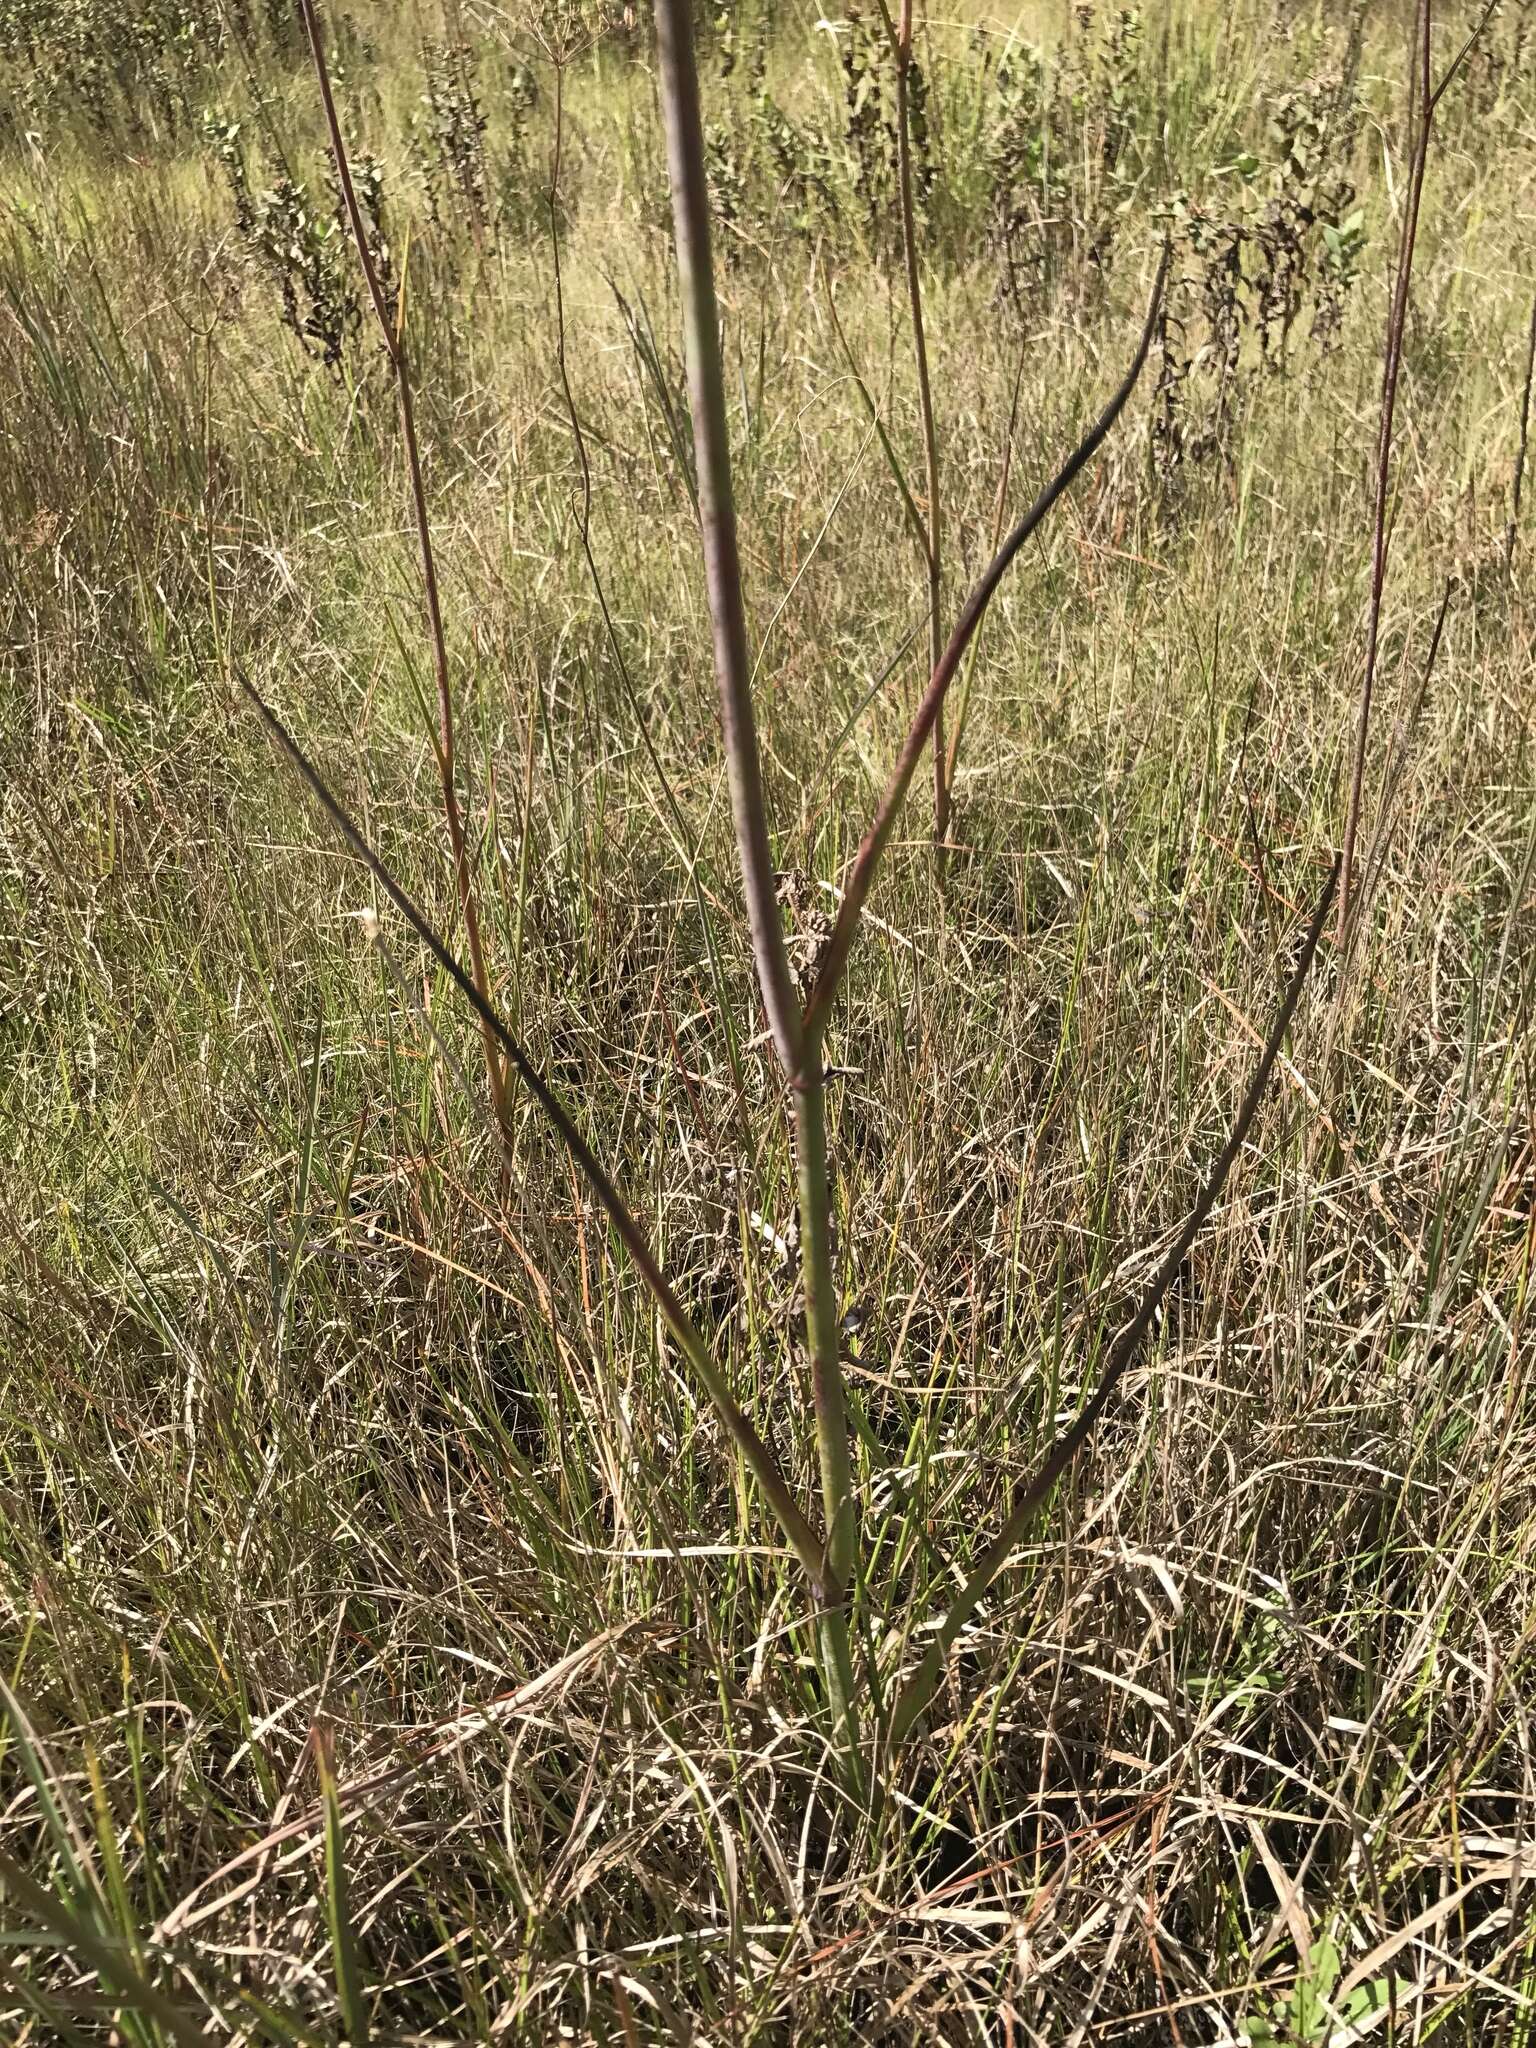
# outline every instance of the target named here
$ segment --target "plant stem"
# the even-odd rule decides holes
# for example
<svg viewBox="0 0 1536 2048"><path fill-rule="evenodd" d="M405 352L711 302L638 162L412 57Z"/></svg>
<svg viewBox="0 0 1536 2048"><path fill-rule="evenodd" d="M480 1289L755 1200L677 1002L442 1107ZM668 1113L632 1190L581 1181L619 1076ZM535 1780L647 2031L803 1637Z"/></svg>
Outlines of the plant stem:
<svg viewBox="0 0 1536 2048"><path fill-rule="evenodd" d="M1385 341L1373 519L1372 562L1363 675L1357 709L1348 803L1342 845L1338 899L1338 936L1342 951L1351 927L1355 846L1358 834L1374 692L1382 602L1390 540L1387 511L1393 429L1411 277L1433 106L1430 83L1432 0L1418 0L1410 64L1410 98L1414 105L1415 135L1400 238L1395 285Z"/></svg>
<svg viewBox="0 0 1536 2048"><path fill-rule="evenodd" d="M1354 855L1358 836L1379 643L1380 620L1390 540L1387 511L1394 418L1430 134L1437 106L1491 19L1497 0L1490 0L1438 84L1431 85L1432 37L1432 0L1418 0L1410 54L1409 99L1414 111L1415 129L1393 295L1385 340L1373 515L1372 566L1363 675L1358 705L1338 891L1338 934L1343 962L1347 966L1352 942L1356 903L1353 888ZM1339 993L1342 998L1346 978L1341 971Z"/></svg>
<svg viewBox="0 0 1536 2048"><path fill-rule="evenodd" d="M1504 567L1506 578L1511 575L1519 523L1524 473L1527 459L1533 380L1536 380L1536 295L1533 295L1529 327L1517 451L1512 488L1510 516L1504 543Z"/></svg>
<svg viewBox="0 0 1536 2048"><path fill-rule="evenodd" d="M942 513L938 448L927 349L917 241L910 125L909 85L913 32L913 0L902 0L899 20L892 37L896 62L896 115L900 219L924 446L927 508L923 541L928 577L930 673L937 668L943 652L942 593ZM945 742L944 709L941 701L933 723L934 837L941 873L950 814L950 786Z"/></svg>
<svg viewBox="0 0 1536 2048"><path fill-rule="evenodd" d="M767 826L750 677L710 240L709 203L691 16L686 0L655 0L659 64L686 341L688 383L698 481L700 518L723 734L735 827L757 972L767 1020L784 1070L791 1077L799 1071L802 1031L784 940Z"/></svg>
<svg viewBox="0 0 1536 2048"><path fill-rule="evenodd" d="M330 142L347 218L393 375L407 462L436 680L439 727L435 740L444 816L474 984L483 1001L489 1003L489 987L476 900L457 795L453 701L445 632L404 337L392 320L368 242L335 103L324 48L323 30L314 0L299 0L321 95ZM481 1026L486 1073L494 1112L503 1134L510 1133L505 1075L496 1039L482 1017Z"/></svg>
<svg viewBox="0 0 1536 2048"><path fill-rule="evenodd" d="M660 75L687 346L688 374L704 555L726 752L739 856L748 904L759 987L778 1054L792 1085L801 1232L814 1415L827 1530L826 1558L818 1579L823 1673L836 1741L854 1785L862 1780L847 1604L854 1583L855 1515L830 1237L831 1207L819 1042L808 1041L789 970L770 851L753 708L710 243L708 189L689 0L655 0Z"/></svg>
<svg viewBox="0 0 1536 2048"><path fill-rule="evenodd" d="M804 1021L808 1067L819 1048L832 1003L847 967L862 912L885 848L950 685L997 588L1016 556L1104 441L1132 393L1149 351L1170 260L1165 249L1137 350L1123 381L1077 448L1009 534L971 592L929 681L881 802L856 856Z"/></svg>
<svg viewBox="0 0 1536 2048"><path fill-rule="evenodd" d="M831 1256L831 1209L826 1140L825 1091L818 1048L806 1063L800 1085L793 1090L795 1140L807 1338L812 1368L812 1392L827 1539L826 1578L851 1597L855 1589L857 1524L840 1347L840 1319ZM858 1733L851 1664L847 1605L824 1611L822 1629L836 1739L852 1753Z"/></svg>
<svg viewBox="0 0 1536 2048"><path fill-rule="evenodd" d="M1247 1137L1302 992L1324 929L1341 868L1337 862L1312 917L1306 938L1258 1063L1225 1145L1215 1161L1183 1227L1166 1254L1133 1319L1116 1341L1094 1394L1054 1444L946 1612L917 1669L899 1697L890 1724L890 1741L901 1742L926 1710L941 1677L949 1649L1024 1534L1032 1518L1101 1418L1127 1368L1136 1357L1160 1306L1216 1202Z"/></svg>
<svg viewBox="0 0 1536 2048"><path fill-rule="evenodd" d="M833 1425L823 1434L819 1447L828 1537L828 1558L835 1578L845 1583L852 1564L854 1530L844 1393L838 1354L838 1310L831 1258L831 1224L826 1139L824 1084L819 1073L794 1091L796 1153L803 1246L803 1278L816 1410Z"/></svg>

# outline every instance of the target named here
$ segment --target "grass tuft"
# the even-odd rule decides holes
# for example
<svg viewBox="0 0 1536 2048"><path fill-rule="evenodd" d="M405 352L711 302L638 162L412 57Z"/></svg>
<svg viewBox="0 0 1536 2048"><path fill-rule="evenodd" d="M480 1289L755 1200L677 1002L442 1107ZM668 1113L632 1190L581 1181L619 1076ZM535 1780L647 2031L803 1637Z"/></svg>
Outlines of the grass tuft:
<svg viewBox="0 0 1536 2048"><path fill-rule="evenodd" d="M261 0L145 0L133 10L13 0L0 32L0 1137L0 2040L22 2044L446 2042L1530 2043L1536 1986L1531 1311L1536 1191L1531 403L1536 23L1526 5L1037 7L790 19L751 0L693 18L714 302L715 448L699 451L651 23L621 6L323 10L333 130L299 16ZM744 893L699 539L716 455L729 469L762 840ZM843 1613L863 1776L829 1702L817 1357L839 1376L853 1542ZM941 860L927 796L934 611L981 580L990 601L947 679ZM1320 923L1360 769L1347 951ZM822 1077L819 1164L786 1089L808 1042ZM1436 101L1406 270L1416 73ZM1145 363L1107 435L1094 426L1145 334ZM1383 344L1396 331L1395 396L1382 449ZM780 938L764 1003L753 923Z"/></svg>

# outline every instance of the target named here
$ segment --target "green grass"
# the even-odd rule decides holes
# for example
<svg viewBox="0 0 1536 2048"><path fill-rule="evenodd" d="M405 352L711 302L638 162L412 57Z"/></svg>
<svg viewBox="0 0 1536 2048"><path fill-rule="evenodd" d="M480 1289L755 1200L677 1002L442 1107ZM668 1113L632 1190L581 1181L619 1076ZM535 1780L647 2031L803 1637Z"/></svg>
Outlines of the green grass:
<svg viewBox="0 0 1536 2048"><path fill-rule="evenodd" d="M1436 131L1400 394L1394 536L1362 844L1381 830L1363 942L1347 986L1321 963L1246 1153L1167 1304L1154 1342L957 1650L884 1808L842 1790L795 1563L650 1303L524 1092L501 1174L473 1024L338 848L246 710L238 673L263 692L411 888L455 934L429 710L430 659L388 371L365 323L332 371L299 348L270 266L239 229L199 113L242 120L254 185L278 150L323 193L319 104L296 45L254 26L259 106L240 54L108 91L94 120L60 15L0 12L8 197L0 230L0 2039L164 2042L1532 2040L1532 748L1536 528L1502 570L1536 266L1535 42L1511 0L1453 89ZM1317 237L1286 365L1263 369L1251 322L1219 441L1209 354L1187 381L1183 466L1160 478L1158 357L1093 472L1033 544L988 616L973 674L944 891L919 787L874 898L827 1044L867 1638L889 1685L1099 1365L1219 1147L1340 835L1368 571L1380 349L1402 185L1405 21L1373 11L1359 62L1359 138L1344 165L1368 235L1334 347L1311 334ZM591 558L559 365L546 206L553 71L528 23L514 45L539 87L529 113L508 86L506 51L473 20L493 187L504 217L473 221L408 124L422 110L421 24L402 9L342 53L342 101L382 166L419 397L490 977L501 1005L578 1115L725 1361L738 1397L809 1496L815 1465L792 1222L795 1178L740 907L691 493L680 327L644 15L570 61L561 179L567 365L592 471ZM810 959L922 680L924 576L894 470L919 489L922 450L893 217L864 212L833 37L739 20L735 69L707 43L704 111L731 139L743 185L720 289L759 716L778 864L801 874L791 937ZM1008 509L1022 507L1118 378L1144 310L1173 193L1256 226L1281 96L1342 61L1264 8L1148 10L1134 58L1110 64L1112 18L1025 22L1064 84L1063 222L1014 305L991 202L1010 23L936 28L920 47L937 138L923 225L927 311L953 590L987 558L1006 456ZM808 197L752 84L751 53L829 195ZM1414 715L1433 620L1451 583L1441 654ZM1448 59L1473 17L1448 5L1436 48Z"/></svg>

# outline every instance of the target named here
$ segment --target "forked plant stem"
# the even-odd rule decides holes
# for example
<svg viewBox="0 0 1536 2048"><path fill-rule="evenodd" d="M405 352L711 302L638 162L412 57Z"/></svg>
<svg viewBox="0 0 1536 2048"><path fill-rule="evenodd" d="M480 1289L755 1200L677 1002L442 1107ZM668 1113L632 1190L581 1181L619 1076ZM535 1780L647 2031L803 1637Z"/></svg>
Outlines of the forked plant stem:
<svg viewBox="0 0 1536 2048"><path fill-rule="evenodd" d="M764 1005L791 1084L812 1390L827 1535L825 1584L851 1599L857 1587L857 1524L833 1268L822 1049L829 1006L844 971L875 870L923 752L938 730L946 693L996 588L1021 548L1101 444L1133 390L1149 350L1168 260L1166 250L1132 368L1089 433L1006 540L969 598L947 646L938 641L937 455L924 347L920 361L930 502L927 535L932 675L883 802L855 862L822 971L803 1019L788 1008L788 969L772 876L753 716L709 235L708 194L698 86L688 0L656 0L660 74L683 302L706 574L737 837ZM822 1620L822 1669L838 1744L854 1780L860 1781L859 1700L852 1673L848 1612L842 1606L826 1605ZM903 212L915 330L921 348L922 322L908 153L905 160ZM943 742L936 747L936 792L945 799ZM901 28L891 32L910 48L911 7L904 7Z"/></svg>
<svg viewBox="0 0 1536 2048"><path fill-rule="evenodd" d="M1226 1142L1212 1166L1181 1231L1168 1250L1131 1321L1114 1344L1096 1390L1075 1419L1056 1440L945 1613L923 1657L897 1701L888 1731L893 1744L903 1740L926 1711L940 1680L948 1652L997 1575L1027 1531L1030 1522L1103 1415L1128 1367L1138 1354L1160 1306L1218 1198L1250 1130L1312 966L1339 879L1340 865L1336 863L1322 894L1265 1045Z"/></svg>
<svg viewBox="0 0 1536 2048"><path fill-rule="evenodd" d="M835 924L804 1019L807 1067L818 1059L831 1007L847 968L863 909L893 828L956 673L998 587L1015 558L1104 441L1134 390L1149 352L1170 260L1165 248L1154 285L1151 302L1134 358L1123 380L1080 444L1006 537L969 596L934 669L872 823L864 837L846 885Z"/></svg>
<svg viewBox="0 0 1536 2048"><path fill-rule="evenodd" d="M403 333L397 331L378 276L351 173L349 156L337 113L325 52L323 31L315 0L299 0L323 105L328 134L347 219L393 375L407 464L436 682L438 723L435 747L441 783L443 810L458 900L475 987L484 1001L489 1002L489 987L477 904L457 791L454 708L442 606L415 419L412 386ZM481 1032L488 1086L497 1122L504 1134L510 1133L505 1073L495 1037L481 1018Z"/></svg>
<svg viewBox="0 0 1536 2048"><path fill-rule="evenodd" d="M855 1509L831 1247L831 1199L827 1168L824 1090L817 1048L809 1051L788 963L769 842L753 705L710 238L708 184L689 0L656 0L659 69L680 279L704 559L724 741L738 849L760 990L775 1046L794 1093L794 1129L813 1405L827 1537L825 1565L816 1583L839 1591L823 1601L820 1619L823 1673L839 1750L852 1781L860 1779L858 1702L853 1680L847 1605L856 1540Z"/></svg>
<svg viewBox="0 0 1536 2048"><path fill-rule="evenodd" d="M928 357L918 246L912 158L910 91L913 31L913 0L902 0L898 22L894 28L881 0L895 55L899 211L924 449L926 504L924 539L928 588L930 673L937 668L943 652L943 568L939 454ZM934 840L941 873L951 808L949 766L945 740L944 708L941 701L933 722Z"/></svg>

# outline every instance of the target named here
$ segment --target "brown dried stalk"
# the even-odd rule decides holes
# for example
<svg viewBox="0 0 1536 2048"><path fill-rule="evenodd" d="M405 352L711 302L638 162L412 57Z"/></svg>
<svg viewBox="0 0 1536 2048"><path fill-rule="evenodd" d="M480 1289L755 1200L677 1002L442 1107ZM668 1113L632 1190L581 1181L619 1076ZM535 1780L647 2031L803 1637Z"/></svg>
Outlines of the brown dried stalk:
<svg viewBox="0 0 1536 2048"><path fill-rule="evenodd" d="M927 686L874 819L860 847L845 890L824 961L805 1014L806 1065L816 1062L832 1003L845 973L865 901L921 756L940 715L948 689L998 587L1019 552L1105 440L1135 388L1149 351L1169 264L1166 248L1154 284L1151 302L1134 358L1123 380L1081 443L1007 536L969 596Z"/></svg>
<svg viewBox="0 0 1536 2048"><path fill-rule="evenodd" d="M1516 457L1512 486L1510 514L1504 542L1504 569L1506 577L1511 576L1520 515L1523 483L1527 457L1533 383L1536 379L1536 295L1533 295L1529 325Z"/></svg>
<svg viewBox="0 0 1536 2048"><path fill-rule="evenodd" d="M1356 906L1353 877L1374 694L1382 605L1390 542L1388 506L1393 430L1417 233L1432 124L1438 104L1486 26L1497 0L1491 0L1438 85L1431 87L1432 0L1417 0L1410 64L1409 96L1414 106L1414 133L1392 302L1385 339L1373 519L1372 562L1363 674L1358 702L1338 893L1338 935L1341 949L1348 957Z"/></svg>
<svg viewBox="0 0 1536 2048"><path fill-rule="evenodd" d="M374 262L351 173L349 157L337 113L325 53L322 25L313 0L298 0L321 95L330 142L347 218L393 375L405 449L437 688L438 728L434 743L441 783L444 818L475 988L483 1003L489 1004L489 987L475 893L457 792L453 698L445 631L415 418L411 379L403 335L392 320ZM497 1122L504 1134L509 1130L505 1075L496 1039L482 1016L481 1025L486 1074Z"/></svg>
<svg viewBox="0 0 1536 2048"><path fill-rule="evenodd" d="M899 208L925 459L926 514L921 536L928 580L930 671L937 668L943 649L942 601L943 595L942 517L938 447L927 348L916 229L909 98L913 35L913 0L901 0L898 22L893 26L884 0L880 5L895 57ZM933 724L934 842L942 865L951 809L949 766L945 740L944 709L941 703Z"/></svg>
<svg viewBox="0 0 1536 2048"><path fill-rule="evenodd" d="M891 1742L901 1742L926 1710L941 1677L947 1652L1025 1533L1032 1519L1101 1418L1129 1366L1133 1362L1187 1254L1216 1203L1249 1132L1296 1009L1317 950L1339 878L1341 864L1336 862L1319 902L1262 1053L1227 1140L1212 1167L1180 1233L1167 1252L1136 1313L1115 1342L1095 1392L1068 1428L1060 1435L1013 1506L1000 1531L972 1569L943 1618L917 1668L896 1702L889 1729Z"/></svg>

